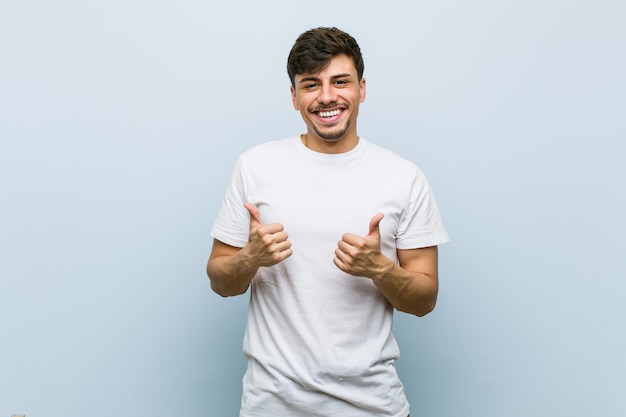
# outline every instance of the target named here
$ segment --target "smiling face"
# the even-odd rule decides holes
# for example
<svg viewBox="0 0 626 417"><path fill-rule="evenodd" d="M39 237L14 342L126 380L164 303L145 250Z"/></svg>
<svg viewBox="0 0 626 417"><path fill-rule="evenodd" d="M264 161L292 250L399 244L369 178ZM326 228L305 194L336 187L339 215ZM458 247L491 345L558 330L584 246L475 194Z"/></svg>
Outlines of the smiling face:
<svg viewBox="0 0 626 417"><path fill-rule="evenodd" d="M291 91L294 108L299 111L307 127L307 133L302 139L305 145L315 151L326 153L341 153L346 152L355 147L358 142L356 127L359 106L365 99L365 78L359 81L353 60L346 55L341 54L332 58L327 66L318 73L312 74L300 74L296 75Z"/></svg>

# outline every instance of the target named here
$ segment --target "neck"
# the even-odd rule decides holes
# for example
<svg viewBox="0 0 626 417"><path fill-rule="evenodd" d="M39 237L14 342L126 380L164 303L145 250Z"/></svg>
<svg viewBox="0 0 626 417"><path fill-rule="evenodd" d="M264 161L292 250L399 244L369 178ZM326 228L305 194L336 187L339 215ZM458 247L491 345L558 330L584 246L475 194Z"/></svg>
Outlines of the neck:
<svg viewBox="0 0 626 417"><path fill-rule="evenodd" d="M317 135L309 133L301 135L301 142L308 148L317 152L331 154L338 154L347 152L355 148L359 142L359 137L356 135L343 137L335 140L324 139L317 136Z"/></svg>

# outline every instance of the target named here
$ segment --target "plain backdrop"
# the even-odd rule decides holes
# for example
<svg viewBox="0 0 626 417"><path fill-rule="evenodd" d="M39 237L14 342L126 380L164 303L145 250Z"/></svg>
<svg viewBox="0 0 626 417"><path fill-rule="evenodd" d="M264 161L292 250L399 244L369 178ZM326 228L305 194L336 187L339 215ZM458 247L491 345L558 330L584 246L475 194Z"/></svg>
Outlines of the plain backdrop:
<svg viewBox="0 0 626 417"><path fill-rule="evenodd" d="M241 350L248 296L224 299L212 293L204 271L211 244L209 233L237 155L252 145L305 131L299 114L292 108L285 65L289 49L300 33L315 26L337 26L356 36L365 57L368 97L361 107L359 134L416 162L430 179L452 241L440 248L440 298L436 310L424 319L397 313L395 331L403 353L397 365L412 407L411 416L434 417L625 416L626 390L626 195L626 4L618 0L486 0L293 2L287 1L108 0L8 1L0 2L0 417L23 412L29 417L194 416L237 416L245 363Z"/></svg>

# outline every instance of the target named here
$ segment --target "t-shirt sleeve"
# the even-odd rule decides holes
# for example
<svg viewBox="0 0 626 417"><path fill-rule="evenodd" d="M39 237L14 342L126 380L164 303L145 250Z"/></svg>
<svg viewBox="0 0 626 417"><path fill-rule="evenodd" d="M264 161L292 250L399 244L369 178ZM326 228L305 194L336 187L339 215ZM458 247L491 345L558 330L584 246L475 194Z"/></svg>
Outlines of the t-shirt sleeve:
<svg viewBox="0 0 626 417"><path fill-rule="evenodd" d="M412 249L439 245L448 242L449 238L438 209L436 201L425 176L417 167L410 189L408 203L404 212L400 219L396 240L397 249Z"/></svg>
<svg viewBox="0 0 626 417"><path fill-rule="evenodd" d="M248 240L250 220L248 210L243 206L247 199L247 189L242 158L239 158L232 173L231 179L226 191L219 213L211 231L211 236L216 239L226 244L236 247L244 247Z"/></svg>

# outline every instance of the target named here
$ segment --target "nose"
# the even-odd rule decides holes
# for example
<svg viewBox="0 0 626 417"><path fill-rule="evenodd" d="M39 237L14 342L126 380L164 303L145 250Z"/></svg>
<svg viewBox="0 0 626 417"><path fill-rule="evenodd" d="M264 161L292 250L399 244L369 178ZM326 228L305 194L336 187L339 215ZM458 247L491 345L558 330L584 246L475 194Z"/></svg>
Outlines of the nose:
<svg viewBox="0 0 626 417"><path fill-rule="evenodd" d="M333 84L329 84L323 83L319 91L318 102L321 104L330 104L336 102L336 94L335 90L332 85Z"/></svg>

